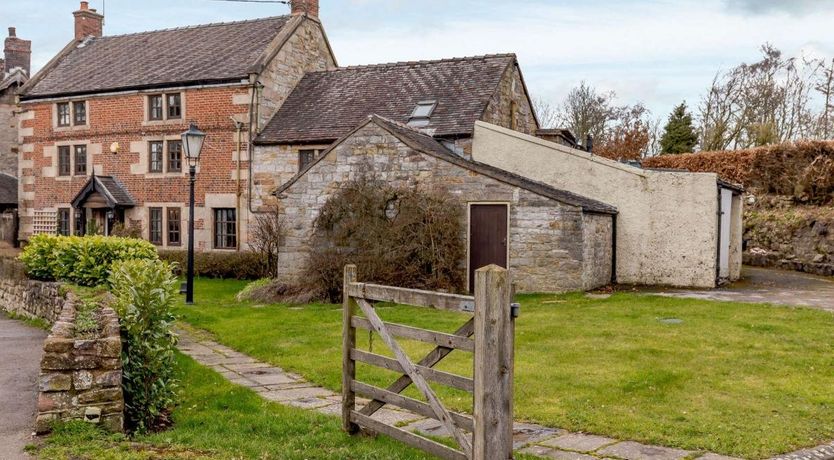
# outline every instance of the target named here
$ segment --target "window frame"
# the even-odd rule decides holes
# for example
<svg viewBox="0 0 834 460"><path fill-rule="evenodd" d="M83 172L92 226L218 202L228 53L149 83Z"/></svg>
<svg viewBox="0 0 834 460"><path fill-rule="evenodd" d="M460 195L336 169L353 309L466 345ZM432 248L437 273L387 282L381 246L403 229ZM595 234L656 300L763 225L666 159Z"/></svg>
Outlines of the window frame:
<svg viewBox="0 0 834 460"><path fill-rule="evenodd" d="M149 121L164 121L166 113L165 112L165 94L160 93L158 94L152 94L147 96L148 106L148 111L147 115ZM159 117L155 119L154 112L156 108L153 101L158 98L159 100Z"/></svg>
<svg viewBox="0 0 834 460"><path fill-rule="evenodd" d="M181 173L183 169L182 170L183 156L183 146L181 140L169 140L165 142L166 161L165 170L169 173ZM176 159L177 168L172 168L171 164L174 158L172 155L173 151L172 146L177 145L179 150Z"/></svg>
<svg viewBox="0 0 834 460"><path fill-rule="evenodd" d="M164 220L163 207L148 207L148 240L153 244L159 246L163 245ZM155 213L158 213L158 222L154 218ZM158 228L155 229L155 224L158 224Z"/></svg>
<svg viewBox="0 0 834 460"><path fill-rule="evenodd" d="M165 157L165 140L159 140L157 141L148 141L148 172L153 174L164 173ZM157 163L154 159L155 153L158 153L158 170L153 167ZM155 144L159 146L158 152L154 150Z"/></svg>
<svg viewBox="0 0 834 460"><path fill-rule="evenodd" d="M74 209L73 215L73 219L74 225L73 234L77 236L83 236L85 232L86 226L86 213L84 209Z"/></svg>
<svg viewBox="0 0 834 460"><path fill-rule="evenodd" d="M70 208L58 208L57 215L56 231L57 235L62 236L70 236L72 233L72 226L70 212Z"/></svg>
<svg viewBox="0 0 834 460"><path fill-rule="evenodd" d="M60 102L56 104L56 123L57 127L62 128L70 127L73 119L72 113L71 102ZM67 121L62 121L63 118Z"/></svg>
<svg viewBox="0 0 834 460"><path fill-rule="evenodd" d="M166 210L167 221L165 226L166 228L166 237L168 246L181 246L183 242L182 235L182 208L176 207L168 207ZM176 241L172 241L171 234L176 234L177 236ZM176 229L171 228L176 224ZM172 215L173 212L177 215Z"/></svg>
<svg viewBox="0 0 834 460"><path fill-rule="evenodd" d="M213 237L213 249L230 250L237 249L237 214L235 208L213 208L213 227L212 231ZM233 244L228 244L230 240Z"/></svg>
<svg viewBox="0 0 834 460"><path fill-rule="evenodd" d="M299 172L303 170L317 159L320 152L318 149L300 149L298 152L298 168ZM305 156L309 156L309 159L305 160Z"/></svg>
<svg viewBox="0 0 834 460"><path fill-rule="evenodd" d="M73 163L72 167L73 175L79 176L88 174L89 167L88 169L89 162L87 145L74 145L72 150L73 152ZM79 162L79 154L83 155L83 162ZM79 165L83 165L83 170L79 169Z"/></svg>
<svg viewBox="0 0 834 460"><path fill-rule="evenodd" d="M182 111L182 93L168 93L164 95L165 99L165 116L167 120L181 120L183 116ZM171 98L173 98L175 97L177 101L176 105L173 106L177 108L178 113L172 116L171 111L172 106L171 102Z"/></svg>
<svg viewBox="0 0 834 460"><path fill-rule="evenodd" d="M72 161L72 146L68 145L58 145L57 148L57 177L71 177L73 172ZM65 157L66 161L65 163L61 161ZM66 166L64 169L64 165Z"/></svg>
<svg viewBox="0 0 834 460"><path fill-rule="evenodd" d="M72 104L72 120L73 126L86 126L88 121L87 106L86 101L73 101ZM83 119L79 120L79 107L82 108L81 112L83 115Z"/></svg>

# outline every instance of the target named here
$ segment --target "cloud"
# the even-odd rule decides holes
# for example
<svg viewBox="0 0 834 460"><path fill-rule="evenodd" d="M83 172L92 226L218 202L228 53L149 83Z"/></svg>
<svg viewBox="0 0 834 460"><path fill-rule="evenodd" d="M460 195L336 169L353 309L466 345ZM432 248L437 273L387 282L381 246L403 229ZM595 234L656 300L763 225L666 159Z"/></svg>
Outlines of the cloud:
<svg viewBox="0 0 834 460"><path fill-rule="evenodd" d="M726 3L730 10L743 13L747 13L759 15L763 14L780 13L786 13L796 16L801 16L812 13L822 11L830 11L834 9L834 1L830 0L725 0Z"/></svg>

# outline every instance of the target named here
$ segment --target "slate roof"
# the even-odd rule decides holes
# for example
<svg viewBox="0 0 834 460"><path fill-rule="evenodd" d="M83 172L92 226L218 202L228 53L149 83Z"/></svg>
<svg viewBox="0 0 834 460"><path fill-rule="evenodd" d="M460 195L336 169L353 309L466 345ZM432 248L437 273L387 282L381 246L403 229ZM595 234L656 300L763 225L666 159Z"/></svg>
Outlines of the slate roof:
<svg viewBox="0 0 834 460"><path fill-rule="evenodd" d="M281 16L246 21L211 24L197 26L87 39L68 48L24 89L22 99L74 95L120 90L178 86L189 84L204 84L237 81L248 77L249 72L281 29L289 22L292 16Z"/></svg>
<svg viewBox="0 0 834 460"><path fill-rule="evenodd" d="M314 161L292 179L272 193L278 195L287 189L345 139L355 131L368 123L373 122L390 132L407 145L412 148L423 153L510 185L516 186L546 198L582 208L582 211L606 214L617 214L617 209L613 206L563 190L555 188L547 184L533 180L487 164L465 159L453 153L431 136L406 125L377 115L372 115L340 140L332 145Z"/></svg>
<svg viewBox="0 0 834 460"><path fill-rule="evenodd" d="M0 205L18 205L18 179L15 177L5 173L0 173Z"/></svg>
<svg viewBox="0 0 834 460"><path fill-rule="evenodd" d="M132 207L136 205L135 201L124 185L119 179L112 176L92 176L89 180L72 201L73 208L79 208L92 192L97 192L103 195L107 201L109 206L114 207L118 206L123 207Z"/></svg>
<svg viewBox="0 0 834 460"><path fill-rule="evenodd" d="M368 116L374 114L407 124L417 102L435 99L438 104L426 128L432 130L435 136L471 135L476 121L481 118L506 69L517 62L514 53L432 61L421 61L351 67L308 73L299 83L255 142L261 144L332 142L350 132Z"/></svg>

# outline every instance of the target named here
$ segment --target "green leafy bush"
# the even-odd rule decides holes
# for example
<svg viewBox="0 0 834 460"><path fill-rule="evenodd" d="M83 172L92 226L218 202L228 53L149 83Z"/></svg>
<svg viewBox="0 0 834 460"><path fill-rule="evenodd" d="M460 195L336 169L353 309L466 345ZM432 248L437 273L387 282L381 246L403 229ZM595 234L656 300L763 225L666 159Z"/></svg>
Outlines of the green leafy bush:
<svg viewBox="0 0 834 460"><path fill-rule="evenodd" d="M209 278L232 279L255 280L267 277L269 273L266 257L260 253L252 252L195 252L195 275ZM160 259L176 264L175 274L183 275L187 267L187 252L180 250L160 250L159 255Z"/></svg>
<svg viewBox="0 0 834 460"><path fill-rule="evenodd" d="M175 376L175 348L177 341L176 334L172 331L175 319L173 311L178 295L178 281L172 273L170 264L156 260L128 260L114 264L109 281L116 299L113 306L120 318L123 343L122 356L126 419L129 427L135 431L144 432L166 424L167 411L174 403L177 384Z"/></svg>
<svg viewBox="0 0 834 460"><path fill-rule="evenodd" d="M157 260L158 256L155 247L150 243L139 239L97 236L60 236L41 234L32 237L20 257L29 276L42 280L65 281L85 286L96 286L106 282L110 268L115 261L139 259Z"/></svg>

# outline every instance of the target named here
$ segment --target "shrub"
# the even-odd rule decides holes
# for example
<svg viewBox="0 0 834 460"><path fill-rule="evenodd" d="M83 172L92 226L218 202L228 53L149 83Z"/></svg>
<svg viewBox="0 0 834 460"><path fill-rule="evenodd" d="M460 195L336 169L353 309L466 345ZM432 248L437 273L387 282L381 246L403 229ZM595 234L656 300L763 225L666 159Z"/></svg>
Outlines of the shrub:
<svg viewBox="0 0 834 460"><path fill-rule="evenodd" d="M256 280L268 276L268 269L265 257L261 254L253 252L195 252L195 276L212 278ZM159 250L159 256L162 260L176 264L175 273L179 275L184 274L187 268L187 252L179 250Z"/></svg>
<svg viewBox="0 0 834 460"><path fill-rule="evenodd" d="M462 262L465 254L462 223L462 205L449 196L437 191L425 191L417 188L395 187L383 182L360 178L345 185L325 203L316 221L312 244L314 248L304 278L309 290L319 292L333 302L341 297L344 264L352 263L358 265L358 276L364 281L420 289L458 291L463 287L463 275Z"/></svg>
<svg viewBox="0 0 834 460"><path fill-rule="evenodd" d="M255 224L251 230L249 236L249 246L256 253L261 255L266 265L266 276L273 278L278 277L278 258L284 235L284 223L282 214L279 206L274 206L266 212L255 214Z"/></svg>
<svg viewBox="0 0 834 460"><path fill-rule="evenodd" d="M58 236L42 234L32 237L20 257L29 275L37 279L70 282L84 286L94 286L106 282L110 268L114 262L123 260L144 259L154 260L158 258L156 248L148 242L139 239L97 236Z"/></svg>
<svg viewBox="0 0 834 460"><path fill-rule="evenodd" d="M172 330L175 319L173 311L178 295L178 281L172 273L171 266L167 263L156 260L129 260L115 263L109 280L115 297L114 308L120 319L123 343L122 356L126 419L130 428L140 432L154 429L166 423L167 411L173 404L177 385L175 377L175 354L176 336Z"/></svg>

